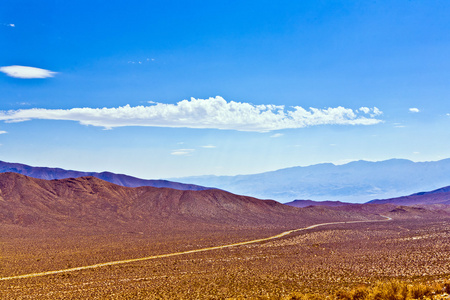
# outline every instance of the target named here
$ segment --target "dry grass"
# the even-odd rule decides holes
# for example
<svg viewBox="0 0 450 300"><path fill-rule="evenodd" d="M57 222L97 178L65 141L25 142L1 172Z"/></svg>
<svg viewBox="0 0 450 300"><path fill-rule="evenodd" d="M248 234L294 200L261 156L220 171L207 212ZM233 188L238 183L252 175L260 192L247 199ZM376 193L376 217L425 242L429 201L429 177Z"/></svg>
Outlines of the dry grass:
<svg viewBox="0 0 450 300"><path fill-rule="evenodd" d="M410 283L398 280L392 280L385 282L378 282L374 287L362 286L349 290L339 290L333 295L325 296L331 300L407 300L422 299L437 300L450 299L449 293L450 291L450 280L438 282L421 283L421 282ZM285 298L285 300L310 300L323 299L323 295L293 293Z"/></svg>

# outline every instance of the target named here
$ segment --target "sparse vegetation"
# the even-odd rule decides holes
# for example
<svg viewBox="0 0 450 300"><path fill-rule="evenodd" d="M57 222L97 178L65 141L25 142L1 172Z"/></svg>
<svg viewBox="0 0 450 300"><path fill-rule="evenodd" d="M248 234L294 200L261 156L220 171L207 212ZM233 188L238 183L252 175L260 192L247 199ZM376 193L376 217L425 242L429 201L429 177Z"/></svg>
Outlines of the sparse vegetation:
<svg viewBox="0 0 450 300"><path fill-rule="evenodd" d="M408 285L408 297L435 297L430 299L439 299L437 293L426 296L430 287L437 291L434 282L449 290L450 243L450 219L446 216L429 219L406 219L387 222L345 224L299 232L285 238L263 243L181 256L42 277L4 282L0 281L0 299L7 299L234 299L328 299L372 299L367 297L379 290L378 300L382 300L381 282L399 295L404 295L404 283ZM69 264L79 266L88 263L105 261L192 249L275 234L276 230L235 229L170 231L159 228L159 233L148 231L143 234L118 232L91 235L86 233L56 235L39 234L29 229L29 234L14 237L14 232L10 230L1 235L2 267L0 271L2 276L62 268ZM397 285L389 282L396 277L399 281Z"/></svg>
<svg viewBox="0 0 450 300"><path fill-rule="evenodd" d="M284 300L315 300L319 297L325 298L331 300L413 300L417 299L432 300L439 300L450 299L449 291L450 285L450 280L438 282L424 283L420 282L410 283L398 280L393 280L385 282L379 282L374 286L362 286L349 290L340 290L331 295L319 295L303 294L296 292L289 295Z"/></svg>

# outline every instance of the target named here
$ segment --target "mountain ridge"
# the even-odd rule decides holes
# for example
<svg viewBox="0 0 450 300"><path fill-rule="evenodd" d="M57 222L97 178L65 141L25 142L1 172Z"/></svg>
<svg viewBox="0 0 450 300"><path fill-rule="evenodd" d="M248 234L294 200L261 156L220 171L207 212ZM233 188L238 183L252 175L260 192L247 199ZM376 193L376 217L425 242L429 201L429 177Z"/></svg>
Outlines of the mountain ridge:
<svg viewBox="0 0 450 300"><path fill-rule="evenodd" d="M182 190L203 190L210 189L209 187L205 187L192 184L185 184L172 181L159 179L160 180L151 180L143 179L123 174L118 174L110 172L87 172L71 170L67 170L60 168L39 167L35 167L24 164L0 161L0 173L8 172L12 172L40 179L44 179L48 180L92 176L109 182L128 187L150 186L155 187L164 187Z"/></svg>
<svg viewBox="0 0 450 300"><path fill-rule="evenodd" d="M441 188L430 191L419 192L404 196L384 199L377 199L371 200L362 204L390 204L402 206L413 206L420 205L418 206L429 205L450 205L450 186L446 186ZM335 201L325 201L303 200L295 200L284 204L286 205L303 208L304 207L317 206L336 207L352 205L358 205L354 203Z"/></svg>
<svg viewBox="0 0 450 300"><path fill-rule="evenodd" d="M420 192L405 196L398 197L386 199L377 199L367 202L367 204L389 204L409 206L416 205L450 205L450 186L446 186L435 190L424 192Z"/></svg>
<svg viewBox="0 0 450 300"><path fill-rule="evenodd" d="M414 162L404 159L390 159L377 162L360 160L341 165L336 165L329 163L320 164L303 167L292 167L258 174L229 176L208 176L176 178L179 182L195 184L206 186L212 186L235 193L248 195L262 199L266 198L288 203L294 199L313 199L319 201L337 201L357 203L363 203L375 199L398 197L411 194L420 190L431 190L450 185L450 159L427 162Z"/></svg>

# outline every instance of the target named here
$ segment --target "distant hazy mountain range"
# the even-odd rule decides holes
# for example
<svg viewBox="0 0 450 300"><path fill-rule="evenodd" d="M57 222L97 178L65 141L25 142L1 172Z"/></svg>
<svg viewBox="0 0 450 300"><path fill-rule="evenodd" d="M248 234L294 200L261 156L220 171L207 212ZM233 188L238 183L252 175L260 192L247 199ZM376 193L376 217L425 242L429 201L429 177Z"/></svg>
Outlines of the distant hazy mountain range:
<svg viewBox="0 0 450 300"><path fill-rule="evenodd" d="M428 205L450 205L450 186L441 188L427 192L421 192L405 196L386 199L377 199L369 201L365 204L392 204L398 206ZM313 206L318 206L337 207L351 205L358 205L354 203L335 201L324 201L302 200L293 200L295 201L284 203L287 205L301 208Z"/></svg>
<svg viewBox="0 0 450 300"><path fill-rule="evenodd" d="M209 188L192 184L185 184L164 180L146 180L126 175L107 172L95 173L97 172L84 172L69 170L65 170L60 168L34 167L17 163L11 163L0 161L0 173L11 172L21 174L35 178L49 180L58 179L73 178L91 176L101 179L108 182L127 187L138 187L142 186L161 187L171 188L181 190L206 190L211 188Z"/></svg>
<svg viewBox="0 0 450 300"><path fill-rule="evenodd" d="M36 178L48 180L92 176L113 183L127 187L138 187L142 186L165 187L181 190L206 190L210 187L222 189L236 194L265 199L272 199L283 202L288 202L296 199L311 199L317 201L336 201L362 203L375 199L386 199L408 195L422 191L428 191L438 189L444 186L450 186L450 159L431 162L420 162L416 163L408 160L393 159L379 162L357 161L343 165L321 164L304 167L296 167L258 174L233 176L208 176L179 178L174 181L164 180L145 180L122 174L72 171L58 168L32 167L24 164L0 162L0 173L13 172ZM313 204L303 200L303 202L297 202L296 206L307 206ZM342 203L324 203L335 206ZM436 195L435 191L429 193Z"/></svg>
<svg viewBox="0 0 450 300"><path fill-rule="evenodd" d="M439 204L450 205L450 186L445 187L428 192L423 192L417 193L407 196L400 197L388 199L376 200L369 201L368 203L375 204L385 204L389 203L390 204L410 206L410 205Z"/></svg>
<svg viewBox="0 0 450 300"><path fill-rule="evenodd" d="M293 167L270 172L251 175L225 176L211 176L189 177L173 179L179 182L208 186L212 186L238 194L247 195L263 199L272 199L283 202L291 201L295 199L312 199L318 201L323 201L327 200L360 203L375 199L383 199L409 195L418 191L428 191L450 185L450 159L430 162L414 162L402 159L392 159L378 162L357 161L342 165L335 165L330 163L320 164L304 167Z"/></svg>
<svg viewBox="0 0 450 300"><path fill-rule="evenodd" d="M295 201L284 203L287 205L301 208L313 206L320 206L335 207L349 205L353 205L354 203L343 202L337 201L324 201L304 200L293 200Z"/></svg>

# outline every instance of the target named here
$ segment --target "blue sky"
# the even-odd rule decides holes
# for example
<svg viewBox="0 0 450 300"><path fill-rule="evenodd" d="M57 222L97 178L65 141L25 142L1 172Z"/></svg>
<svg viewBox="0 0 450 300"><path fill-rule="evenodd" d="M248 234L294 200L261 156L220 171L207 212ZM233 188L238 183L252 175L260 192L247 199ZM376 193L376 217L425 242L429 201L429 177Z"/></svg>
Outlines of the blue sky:
<svg viewBox="0 0 450 300"><path fill-rule="evenodd" d="M446 1L110 1L35 1L3 0L0 6L0 160L29 164L89 171L113 171L145 178L159 178L209 174L248 174L288 167L326 162L341 163L359 159L376 160L403 158L419 161L436 160L450 157L450 34L450 4Z"/></svg>

